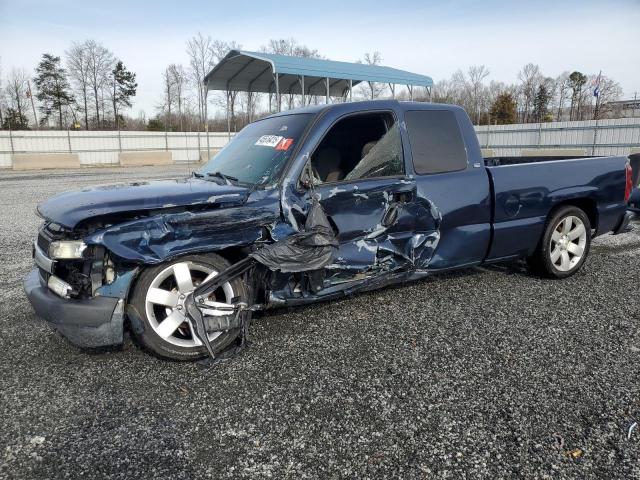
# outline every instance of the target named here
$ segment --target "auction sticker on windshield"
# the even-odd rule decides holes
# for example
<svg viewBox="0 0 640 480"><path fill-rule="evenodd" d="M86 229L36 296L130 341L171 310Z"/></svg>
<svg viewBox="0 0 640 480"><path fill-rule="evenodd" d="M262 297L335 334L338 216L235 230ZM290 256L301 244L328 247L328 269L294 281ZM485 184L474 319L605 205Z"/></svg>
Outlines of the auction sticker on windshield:
<svg viewBox="0 0 640 480"><path fill-rule="evenodd" d="M274 135L263 135L256 141L254 145L259 146L276 147L278 144L285 137Z"/></svg>

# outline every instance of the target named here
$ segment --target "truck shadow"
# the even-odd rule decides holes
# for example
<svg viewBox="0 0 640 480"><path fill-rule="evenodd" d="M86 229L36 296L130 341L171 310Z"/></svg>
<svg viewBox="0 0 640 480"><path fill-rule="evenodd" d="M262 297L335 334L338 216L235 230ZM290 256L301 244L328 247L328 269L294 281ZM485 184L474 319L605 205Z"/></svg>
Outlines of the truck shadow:
<svg viewBox="0 0 640 480"><path fill-rule="evenodd" d="M504 275L515 275L533 278L541 278L530 271L525 261L521 260L516 261L486 265L475 268L480 271L495 272Z"/></svg>
<svg viewBox="0 0 640 480"><path fill-rule="evenodd" d="M285 312L290 313L302 314L315 308L320 305L325 305L340 302L350 301L362 298L365 302L385 292L401 291L413 287L427 287L434 283L449 280L453 281L481 275L490 272L495 272L504 275L517 275L534 278L540 278L528 271L526 263L514 261L509 263L484 266L473 267L442 272L435 272L422 279L404 283L384 286L373 290L351 293L339 298L327 299L319 299L311 303L293 306L286 306L254 312L253 319L259 321L266 320L273 321Z"/></svg>

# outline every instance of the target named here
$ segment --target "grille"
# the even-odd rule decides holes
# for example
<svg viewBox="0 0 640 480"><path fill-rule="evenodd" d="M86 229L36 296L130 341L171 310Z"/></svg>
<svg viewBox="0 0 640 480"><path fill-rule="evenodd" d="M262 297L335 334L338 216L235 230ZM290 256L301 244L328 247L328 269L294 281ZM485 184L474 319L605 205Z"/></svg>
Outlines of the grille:
<svg viewBox="0 0 640 480"><path fill-rule="evenodd" d="M38 236L37 240L37 244L40 249L48 256L49 248L49 246L52 241L52 239L51 239L44 234L44 229L41 229Z"/></svg>
<svg viewBox="0 0 640 480"><path fill-rule="evenodd" d="M50 229L48 224L45 224L40 228L37 240L38 245L47 256L49 251L49 246L53 241L57 240L61 240L66 238L65 233L53 231Z"/></svg>

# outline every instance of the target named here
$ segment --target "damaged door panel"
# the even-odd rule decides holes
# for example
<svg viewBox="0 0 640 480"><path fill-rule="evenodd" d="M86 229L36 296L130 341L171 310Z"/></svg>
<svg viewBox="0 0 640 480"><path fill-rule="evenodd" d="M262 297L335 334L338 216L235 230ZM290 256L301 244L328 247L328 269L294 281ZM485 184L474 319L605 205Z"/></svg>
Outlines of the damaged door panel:
<svg viewBox="0 0 640 480"><path fill-rule="evenodd" d="M439 216L437 209L428 200L418 197L415 180L411 179L397 179L389 179L365 181L354 184L343 184L335 186L320 186L316 188L322 205L331 222L335 225L338 232L339 248L334 262L326 268L328 286L345 281L361 280L384 271L411 268L426 268L438 236ZM433 248L428 251L428 244Z"/></svg>

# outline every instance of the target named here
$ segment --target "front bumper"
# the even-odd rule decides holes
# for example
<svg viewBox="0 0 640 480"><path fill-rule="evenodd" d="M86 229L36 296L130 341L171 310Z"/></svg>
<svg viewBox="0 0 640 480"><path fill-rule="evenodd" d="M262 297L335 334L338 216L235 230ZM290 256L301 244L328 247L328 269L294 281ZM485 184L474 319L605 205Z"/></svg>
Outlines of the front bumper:
<svg viewBox="0 0 640 480"><path fill-rule="evenodd" d="M37 316L46 321L48 325L61 334L72 343L80 347L100 347L121 344L123 337L123 301L118 298L99 296L84 300L74 299L64 299L51 292L41 278L38 269L34 267L24 280L23 286L27 296Z"/></svg>

